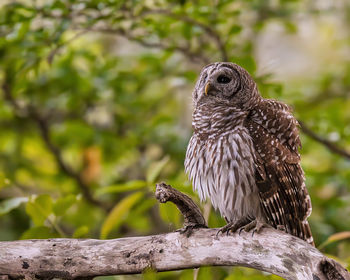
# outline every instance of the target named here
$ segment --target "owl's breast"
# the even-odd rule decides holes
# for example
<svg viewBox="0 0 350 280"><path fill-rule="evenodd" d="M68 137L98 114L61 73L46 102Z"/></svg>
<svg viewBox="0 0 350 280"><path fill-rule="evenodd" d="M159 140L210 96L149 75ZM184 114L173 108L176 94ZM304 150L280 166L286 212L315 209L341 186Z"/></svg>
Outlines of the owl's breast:
<svg viewBox="0 0 350 280"><path fill-rule="evenodd" d="M246 128L242 126L237 126L231 130L224 131L215 137L211 135L205 140L197 133L193 135L188 146L185 163L185 170L193 184L194 188L199 194L202 201L209 197L215 209L219 209L222 215L231 220L247 215L247 212L252 211L250 203L246 203L253 195L258 205L259 203L255 181L255 150L249 134ZM252 216L256 216L253 212Z"/></svg>
<svg viewBox="0 0 350 280"><path fill-rule="evenodd" d="M224 104L219 104L212 105L208 104L204 104L196 108L193 113L192 127L197 135L199 137L203 140L209 137L212 138L217 138L223 135L224 133L229 132L237 128L242 127L248 113L243 111L238 108L234 107L229 107Z"/></svg>

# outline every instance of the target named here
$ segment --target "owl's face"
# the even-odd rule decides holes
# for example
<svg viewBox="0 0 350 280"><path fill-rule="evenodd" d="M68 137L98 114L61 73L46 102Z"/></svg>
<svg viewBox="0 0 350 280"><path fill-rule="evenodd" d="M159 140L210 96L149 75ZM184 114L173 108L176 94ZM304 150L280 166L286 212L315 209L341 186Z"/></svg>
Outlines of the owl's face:
<svg viewBox="0 0 350 280"><path fill-rule="evenodd" d="M193 93L193 99L195 106L205 103L218 104L224 104L241 107L245 107L246 103L253 99L257 94L256 84L246 70L236 64L227 62L218 62L216 63L210 64L203 68L194 90Z"/></svg>

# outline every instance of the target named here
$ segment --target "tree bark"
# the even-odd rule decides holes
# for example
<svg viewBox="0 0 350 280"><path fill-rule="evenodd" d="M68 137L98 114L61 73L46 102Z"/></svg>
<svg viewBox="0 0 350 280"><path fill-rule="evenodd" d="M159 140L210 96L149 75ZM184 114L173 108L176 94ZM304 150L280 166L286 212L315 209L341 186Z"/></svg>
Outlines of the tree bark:
<svg viewBox="0 0 350 280"><path fill-rule="evenodd" d="M253 234L244 232L240 235L236 233L230 236L222 235L216 236L218 229L198 229L189 237L178 232L151 236L133 237L108 240L101 240L89 239L85 240L71 239L28 240L0 242L0 275L8 275L10 279L15 278L35 278L44 279L61 278L68 279L92 277L104 275L113 275L141 273L148 268L160 271L178 270L206 266L245 266L272 273L287 279L350 279L349 274L337 263L323 255L319 251L302 240L271 228L264 228L260 234Z"/></svg>
<svg viewBox="0 0 350 280"><path fill-rule="evenodd" d="M61 278L65 279L90 278L98 276L142 273L147 268L162 271L178 270L206 266L246 266L278 275L286 279L339 280L350 280L350 274L338 263L326 257L318 250L304 241L298 238L272 228L265 228L258 234L253 235L249 232L236 233L228 236L224 234L217 234L219 229L208 229L198 208L189 197L164 184L157 184L156 197L162 202L171 201L176 204L185 217L185 227L178 232L149 236L132 237L108 240L82 239L64 239L28 240L0 242L0 279L46 279Z"/></svg>

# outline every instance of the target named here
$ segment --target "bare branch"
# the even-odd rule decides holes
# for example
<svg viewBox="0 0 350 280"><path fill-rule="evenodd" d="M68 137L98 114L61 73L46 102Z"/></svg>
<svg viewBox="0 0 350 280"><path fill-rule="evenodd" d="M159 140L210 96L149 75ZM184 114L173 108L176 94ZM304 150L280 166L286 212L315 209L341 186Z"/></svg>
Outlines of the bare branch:
<svg viewBox="0 0 350 280"><path fill-rule="evenodd" d="M87 240L69 239L29 240L0 242L0 279L16 279L25 277L27 279L46 279L61 278L65 279L88 278L105 275L113 275L142 273L146 269L150 268L156 271L166 271L193 268L204 266L245 266L272 273L287 279L350 280L350 275L340 264L326 257L315 248L299 238L271 228L265 228L262 232L253 236L251 233L235 234L229 237L225 234L217 236L218 229L197 229L190 238L178 232L158 235L105 240L85 239ZM185 221L195 223L203 223L203 218L194 202L187 196L164 184L158 184L156 194L157 198L162 202L173 201L186 216Z"/></svg>
<svg viewBox="0 0 350 280"><path fill-rule="evenodd" d="M327 148L332 152L337 154L350 160L350 152L347 151L337 146L337 145L326 139L325 139L318 135L314 132L303 122L299 120L298 121L301 127L302 132L303 132L308 136L314 140L325 146Z"/></svg>
<svg viewBox="0 0 350 280"><path fill-rule="evenodd" d="M27 240L7 242L0 242L0 275L8 275L12 280L21 277L45 279L59 278L70 279L81 277L93 277L103 275L114 275L142 273L146 268L151 268L157 271L166 271L193 268L204 266L245 266L272 273L287 279L321 279L350 279L349 273L337 263L321 254L318 250L300 239L273 229L269 228L252 237L251 233L235 234L231 236L222 235L216 238L217 229L198 229L188 238L180 233L172 233L150 236L124 238L111 240L99 240L89 239L85 240L69 239Z"/></svg>
<svg viewBox="0 0 350 280"><path fill-rule="evenodd" d="M315 248L299 238L271 228L265 228L262 232L253 236L251 233L235 234L229 237L225 234L217 236L218 229L198 229L189 237L178 232L151 236L133 237L110 240L99 240L89 239L85 240L69 239L30 240L0 242L0 273L1 279L16 279L25 277L27 279L46 279L61 278L66 279L89 278L98 276L142 273L145 269L150 268L156 271L166 271L193 268L204 266L245 266L272 273L287 279L350 280L350 275L341 265L323 255ZM164 184L158 184L156 194L157 198L162 202L173 201L186 216L185 221L195 224L203 222L203 218L194 202L187 196Z"/></svg>

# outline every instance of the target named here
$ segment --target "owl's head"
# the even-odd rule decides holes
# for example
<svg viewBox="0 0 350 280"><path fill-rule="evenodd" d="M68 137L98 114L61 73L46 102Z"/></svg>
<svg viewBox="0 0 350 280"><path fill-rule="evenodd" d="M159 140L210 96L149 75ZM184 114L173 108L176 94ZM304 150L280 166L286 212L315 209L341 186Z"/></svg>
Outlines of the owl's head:
<svg viewBox="0 0 350 280"><path fill-rule="evenodd" d="M256 84L252 78L246 70L236 64L228 62L218 62L205 66L202 70L193 92L193 101L195 106L203 104L225 104L245 109L250 109L254 102L259 99L260 96L257 89Z"/></svg>

